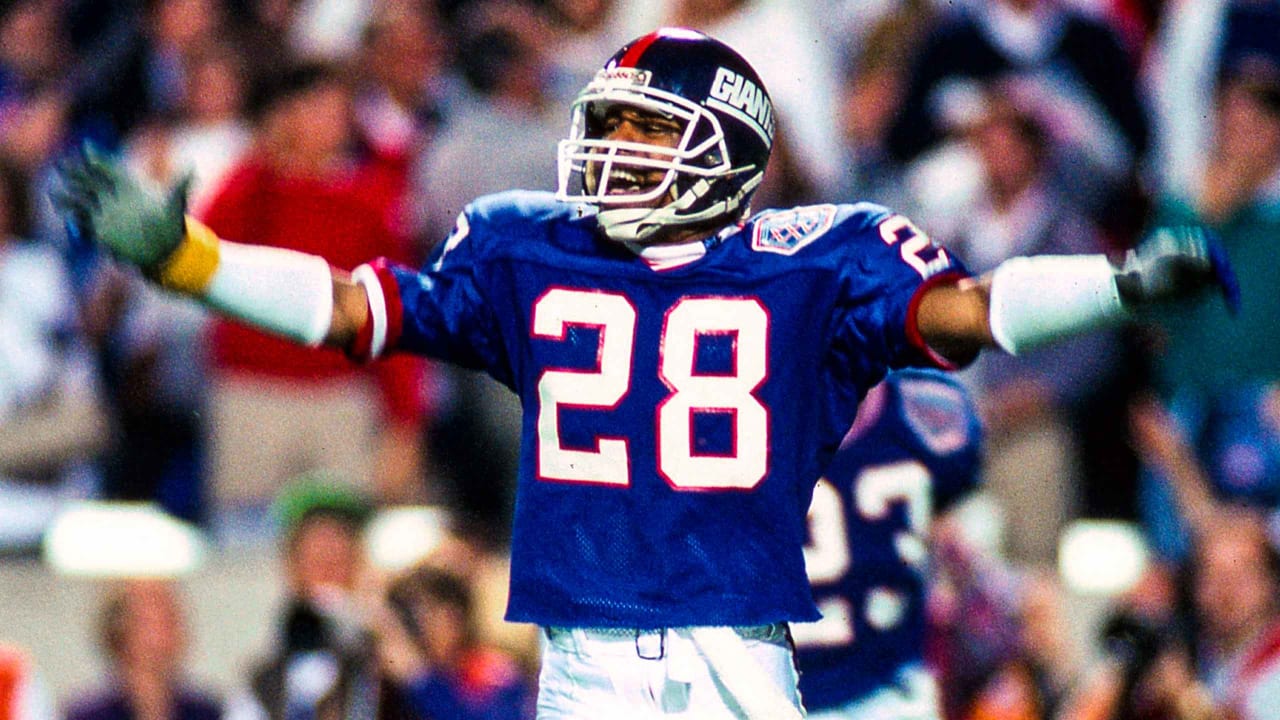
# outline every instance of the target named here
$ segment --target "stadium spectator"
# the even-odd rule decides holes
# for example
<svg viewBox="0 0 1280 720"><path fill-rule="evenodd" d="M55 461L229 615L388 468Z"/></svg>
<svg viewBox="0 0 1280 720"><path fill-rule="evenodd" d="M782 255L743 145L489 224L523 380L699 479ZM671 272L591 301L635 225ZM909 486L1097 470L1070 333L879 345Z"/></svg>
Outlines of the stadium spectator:
<svg viewBox="0 0 1280 720"><path fill-rule="evenodd" d="M160 185L170 184L187 174L191 175L190 211L202 214L226 176L249 148L252 137L245 115L249 81L237 46L216 40L190 47L184 55L186 70L183 76L181 96L170 113L150 117L124 142L124 151L137 170Z"/></svg>
<svg viewBox="0 0 1280 720"><path fill-rule="evenodd" d="M339 354L300 348L228 320L215 323L211 343L214 380L210 392L210 484L214 509L234 524L236 515L259 513L285 479L308 470L331 469L345 480L375 491L382 501L405 501L423 495L423 363L409 358L366 371ZM343 75L330 65L300 64L283 68L258 95L259 120L254 148L230 174L204 215L210 226L231 237L253 237L256 244L317 252L336 267L353 267L372 253L406 258L406 240L395 232L392 219L398 186L378 156L358 155L351 113L352 89Z"/></svg>
<svg viewBox="0 0 1280 720"><path fill-rule="evenodd" d="M975 541L958 517L943 517L934 528L933 583L930 590L928 646L927 655L930 664L939 674L942 692L943 718L963 718L978 695L1007 661L1018 653L1021 633L1018 618L1018 587L1016 570L997 553L998 548L986 547Z"/></svg>
<svg viewBox="0 0 1280 720"><path fill-rule="evenodd" d="M156 500L169 512L194 522L205 519L204 415L208 369L208 314L200 307L149 287L140 277L119 273L105 264L95 281L87 305L104 326L95 328L102 344L101 363L108 376L118 433L108 460L104 496L132 500ZM142 175L161 185L186 177L192 178L190 208L200 213L248 146L250 134L242 113L244 102L243 69L233 46L214 43L192 48L187 55L181 102L174 115L142 121L125 142L125 159ZM109 314L98 308L118 308Z"/></svg>
<svg viewBox="0 0 1280 720"><path fill-rule="evenodd" d="M842 153L841 174L836 193L842 197L861 197L891 207L912 208L904 177L904 167L890 156L888 145L889 130L903 98L911 49L929 28L934 15L929 0L905 0L890 10L881 9L882 13L860 30L859 41L846 49L839 95L839 127ZM866 3L846 3L851 6L866 7Z"/></svg>
<svg viewBox="0 0 1280 720"><path fill-rule="evenodd" d="M1107 720L1113 718L1133 718L1143 720L1218 720L1222 717L1214 707L1206 687L1197 677L1189 629L1183 616L1182 595L1177 566L1158 563L1150 565L1135 585L1111 603L1099 629L1097 641L1098 657L1080 672L1080 680L1066 697L1057 715L1057 720Z"/></svg>
<svg viewBox="0 0 1280 720"><path fill-rule="evenodd" d="M423 564L459 576L470 590L477 638L482 644L495 647L515 658L527 671L536 672L539 660L539 646L543 635L536 626L505 621L505 610L509 597L510 557L508 528L498 526L494 518L481 515L450 512L445 535L423 560ZM485 479L468 475L463 481L485 485Z"/></svg>
<svg viewBox="0 0 1280 720"><path fill-rule="evenodd" d="M1197 626L1196 653L1200 673L1216 706L1227 716L1241 720L1265 720L1273 717L1280 704L1280 561L1263 524L1256 515L1226 513L1215 516L1204 535L1197 537L1190 565L1192 581L1191 589Z"/></svg>
<svg viewBox="0 0 1280 720"><path fill-rule="evenodd" d="M1086 125L1075 130L1101 134L1098 159L1110 158L1103 166L1122 172L1145 153L1148 142L1148 123L1136 89L1136 64L1112 27L1058 0L995 0L991 2L959 4L941 19L912 62L913 72L907 95L891 139L894 155L903 160L911 159L943 138L949 93L961 88L958 83L1014 75L1037 77L1060 103L1083 114L1071 119Z"/></svg>
<svg viewBox="0 0 1280 720"><path fill-rule="evenodd" d="M109 670L103 687L80 695L71 702L65 714L66 720L218 720L222 715L221 700L191 685L184 667L190 639L183 600L172 580L131 579L111 588L105 596L98 618L98 643Z"/></svg>
<svg viewBox="0 0 1280 720"><path fill-rule="evenodd" d="M66 149L71 130L70 120L71 108L68 94L56 83L36 86L5 108L4 122L0 123L0 154L24 176L30 189L29 195L27 238L59 249L66 262L77 298L81 297L92 275L92 263L86 249L68 245L65 225L45 198L56 185L53 169L54 159Z"/></svg>
<svg viewBox="0 0 1280 720"><path fill-rule="evenodd" d="M470 93L460 100L444 129L417 161L414 180L417 226L420 238L427 248L433 247L446 236L464 205L479 194L512 187L543 189L555 186L556 170L553 148L563 134L563 119L550 93L548 57L553 51L547 44L552 35L547 18L525 2L482 2L460 17L462 33L458 40L459 69ZM501 145L502 153L491 151Z"/></svg>
<svg viewBox="0 0 1280 720"><path fill-rule="evenodd" d="M0 329L0 477L0 547L9 551L34 549L48 523L68 502L96 494L100 478L94 462L108 441L108 420L102 397L103 388L82 329L77 305L59 255L48 245L31 239L30 185L28 177L14 164L0 157Z"/></svg>
<svg viewBox="0 0 1280 720"><path fill-rule="evenodd" d="M228 720L283 720L301 717L316 718L375 717L374 713L389 713L378 717L396 717L397 697L384 694L373 641L364 613L362 594L370 591L363 546L363 528L375 509L367 498L324 474L308 474L292 480L280 494L274 509L280 526L285 589L276 624L277 637L267 655L252 663L246 678L246 687L232 697L228 705Z"/></svg>
<svg viewBox="0 0 1280 720"><path fill-rule="evenodd" d="M1061 0L995 0L952 4L917 51L913 60L905 96L890 133L890 154L900 162L914 161L944 138L952 115L966 110L972 102L972 84L1015 75L1042 97L1044 107L1052 109L1053 131L1085 151L1081 161L1064 169L1072 171L1069 184L1078 202L1103 224L1111 243L1126 247L1142 223L1140 195L1135 178L1136 165L1144 158L1149 142L1148 118L1137 89L1136 58L1127 51L1113 27Z"/></svg>
<svg viewBox="0 0 1280 720"><path fill-rule="evenodd" d="M1056 717L1061 703L1075 681L1079 659L1072 644L1063 588L1056 577L1042 569L1032 569L1017 582L1014 624L1018 635L1016 643L974 691L962 716L966 720L1049 720Z"/></svg>
<svg viewBox="0 0 1280 720"><path fill-rule="evenodd" d="M1019 522L1008 527L1007 550L1016 561L1052 565L1059 532L1071 518L1085 510L1085 498L1095 487L1120 495L1113 487L1124 484L1130 497L1126 509L1132 512L1133 464L1131 457L1127 467L1107 460L1129 453L1123 441L1125 405L1120 387L1125 357L1119 331L1104 331L1077 336L1019 356L987 354L962 373L978 400L987 430L984 475L990 491ZM1005 78L977 86L974 105L953 130L955 151L971 159L976 186L969 197L945 203L945 218L937 216L938 208L922 213L935 230L934 238L980 272L989 271L1011 257L1104 252L1105 242L1076 197L1075 188L1060 170L1074 163L1079 154L1052 136L1044 109L1017 79ZM917 206L926 207L939 197L914 181Z"/></svg>
<svg viewBox="0 0 1280 720"><path fill-rule="evenodd" d="M1108 652L1063 716L1063 720L1099 720L1103 718L1154 718L1158 720L1265 720L1273 717L1280 706L1280 579L1276 554L1257 515L1225 510L1212 513L1203 526L1207 534L1197 537L1187 567L1190 602L1181 625L1163 617L1120 609L1105 624L1102 645Z"/></svg>
<svg viewBox="0 0 1280 720"><path fill-rule="evenodd" d="M1247 485L1233 495L1224 491L1221 481L1234 476L1211 472L1190 443L1160 406L1151 402L1136 408L1133 417L1134 443L1168 489L1172 511L1182 518L1188 530L1190 550L1185 562L1189 577L1191 650L1197 675L1207 687L1215 707L1228 717L1259 719L1271 716L1280 704L1280 618L1280 560L1268 530L1265 510L1242 503L1250 499ZM1243 437L1238 450L1260 449ZM1271 423L1274 430L1274 420L1254 416L1253 420Z"/></svg>
<svg viewBox="0 0 1280 720"><path fill-rule="evenodd" d="M400 574L387 589L387 607L376 627L378 651L384 672L400 688L414 714L421 720L448 718L455 720L519 720L533 717L533 687L514 658L481 640L470 586L462 576L424 562Z"/></svg>
<svg viewBox="0 0 1280 720"><path fill-rule="evenodd" d="M1166 561L1183 562L1194 537L1205 533L1205 525L1219 506L1242 506L1276 517L1280 506L1280 381L1262 384L1250 383L1208 399L1183 394L1166 407L1152 397L1136 403L1130 414L1134 444L1144 461L1139 508L1153 548Z"/></svg>
<svg viewBox="0 0 1280 720"><path fill-rule="evenodd" d="M94 130L94 136L115 143L130 135L139 125L176 114L185 103L190 50L223 38L225 19L222 0L146 0L140 4L140 13L116 8L111 22L102 27L96 44L86 52L86 60L74 87L78 124Z"/></svg>
<svg viewBox="0 0 1280 720"><path fill-rule="evenodd" d="M606 56L631 33L624 25L624 9L618 0L551 0L547 5L551 21L558 35L553 42L556 51L547 58L552 76L552 92L558 104L570 103L573 98L590 79L596 70L599 58Z"/></svg>
<svg viewBox="0 0 1280 720"><path fill-rule="evenodd" d="M1199 193L1214 142L1214 108L1219 87L1226 73L1240 57L1256 53L1267 54L1280 30L1280 15L1274 3L1252 0L1202 0L1198 2L1166 2L1157 38L1148 56L1143 76L1155 124L1153 162L1154 182L1165 194L1180 197L1194 197Z"/></svg>
<svg viewBox="0 0 1280 720"><path fill-rule="evenodd" d="M365 29L361 47L361 70L355 103L355 115L363 137L381 154L402 158L406 164L430 142L442 123L450 89L447 68L449 45L430 3L397 0L382 3L374 10Z"/></svg>
<svg viewBox="0 0 1280 720"><path fill-rule="evenodd" d="M1255 23L1272 31L1262 42L1242 45L1224 55L1213 118L1214 136L1197 189L1189 195L1167 194L1160 198L1154 222L1198 223L1217 230L1238 272L1241 290L1241 312L1233 319L1219 302L1190 307L1176 306L1156 317L1154 359L1156 385L1165 396L1190 395L1203 402L1248 385L1280 380L1280 324L1273 322L1280 310L1280 298L1270 266L1280 222L1280 85L1280 12L1271 4L1270 22L1258 17Z"/></svg>
<svg viewBox="0 0 1280 720"><path fill-rule="evenodd" d="M58 5L37 0L19 0L5 4L0 10L0 108L9 108L14 100L27 94L32 89L61 80L71 49L62 30Z"/></svg>

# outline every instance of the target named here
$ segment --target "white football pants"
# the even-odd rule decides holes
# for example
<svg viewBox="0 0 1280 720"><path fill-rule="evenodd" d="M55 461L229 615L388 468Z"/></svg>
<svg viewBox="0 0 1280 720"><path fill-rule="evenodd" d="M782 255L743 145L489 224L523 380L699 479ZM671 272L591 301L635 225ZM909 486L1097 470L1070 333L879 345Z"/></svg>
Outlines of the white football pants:
<svg viewBox="0 0 1280 720"><path fill-rule="evenodd" d="M730 651L734 653L732 661L708 660L708 655L723 655L723 651L705 652L706 641L696 642L689 629L643 630L545 628L537 709L537 720L639 720L683 718L689 720L756 720L756 716L768 714L770 718L802 717L792 648L784 625L731 630ZM726 664L736 675L726 682L719 674ZM743 675L750 681L744 688ZM728 629L704 628L695 631ZM737 665L748 660L751 666Z"/></svg>

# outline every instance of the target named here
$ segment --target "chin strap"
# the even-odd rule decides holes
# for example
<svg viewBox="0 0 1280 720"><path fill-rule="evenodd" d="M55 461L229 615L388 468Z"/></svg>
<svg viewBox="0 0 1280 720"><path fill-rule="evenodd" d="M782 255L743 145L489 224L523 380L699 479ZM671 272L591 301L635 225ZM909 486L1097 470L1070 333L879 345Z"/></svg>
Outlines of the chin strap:
<svg viewBox="0 0 1280 720"><path fill-rule="evenodd" d="M705 196L712 188L713 179L700 178L679 197L667 204L656 208L615 208L601 207L597 214L597 222L607 237L617 242L646 243L659 234L680 228L703 224L720 217L726 217L745 205L745 200L756 190L763 178L763 173L758 173L745 183L735 194L693 214L682 214L690 207ZM755 168L747 167L737 172L746 172Z"/></svg>

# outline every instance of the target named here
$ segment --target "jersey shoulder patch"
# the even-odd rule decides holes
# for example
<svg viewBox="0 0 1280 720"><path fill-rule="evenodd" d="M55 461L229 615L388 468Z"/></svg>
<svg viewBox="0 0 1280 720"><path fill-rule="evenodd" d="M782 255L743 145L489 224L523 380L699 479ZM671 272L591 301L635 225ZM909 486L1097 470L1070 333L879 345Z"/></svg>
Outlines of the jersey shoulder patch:
<svg viewBox="0 0 1280 720"><path fill-rule="evenodd" d="M830 204L796 207L788 210L772 210L762 213L754 219L751 243L752 250L791 256L816 240L832 228L837 212L837 206Z"/></svg>
<svg viewBox="0 0 1280 720"><path fill-rule="evenodd" d="M903 418L908 428L926 448L938 456L949 456L964 449L975 439L971 437L975 423L974 411L967 392L955 381L939 373L919 371L899 371L888 376L895 382Z"/></svg>

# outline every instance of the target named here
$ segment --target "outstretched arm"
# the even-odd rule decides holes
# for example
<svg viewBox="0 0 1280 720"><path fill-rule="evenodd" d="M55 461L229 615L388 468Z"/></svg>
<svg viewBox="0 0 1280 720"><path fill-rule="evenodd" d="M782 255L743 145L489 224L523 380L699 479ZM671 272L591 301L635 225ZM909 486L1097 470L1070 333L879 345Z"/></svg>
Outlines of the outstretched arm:
<svg viewBox="0 0 1280 720"><path fill-rule="evenodd" d="M1210 480L1200 460L1166 408L1153 398L1143 398L1132 404L1130 416L1131 438L1135 449L1145 464L1155 470L1169 484L1179 510L1196 538L1205 538L1210 531L1213 519L1224 512L1222 504L1214 497Z"/></svg>
<svg viewBox="0 0 1280 720"><path fill-rule="evenodd" d="M926 290L919 304L916 316L917 326L923 339L931 348L950 360L960 363L970 360L983 348L993 345L989 320L989 282L981 279L965 279L955 283L935 285Z"/></svg>
<svg viewBox="0 0 1280 720"><path fill-rule="evenodd" d="M357 336L369 319L369 300L364 286L355 282L345 273L335 270L331 272L334 307L331 322L323 342L327 346L350 352Z"/></svg>
<svg viewBox="0 0 1280 720"><path fill-rule="evenodd" d="M76 227L118 259L139 267L149 278L172 290L192 296L216 311L308 346L326 345L350 352L369 317L367 294L363 286L343 271L334 269L321 257L296 251L223 241L207 227L185 214L186 183L180 183L162 197L147 189L119 163L86 147L80 158L59 167L63 187L52 199Z"/></svg>
<svg viewBox="0 0 1280 720"><path fill-rule="evenodd" d="M1119 322L1137 308L1194 295L1214 286L1221 291L1232 313L1238 309L1239 290L1223 250L1215 238L1199 227L1156 229L1117 267L1104 255L1052 255L1011 258L980 279L934 286L925 291L916 312L917 327L927 345L952 360L966 360L984 348L995 346L1015 355L1070 335Z"/></svg>

